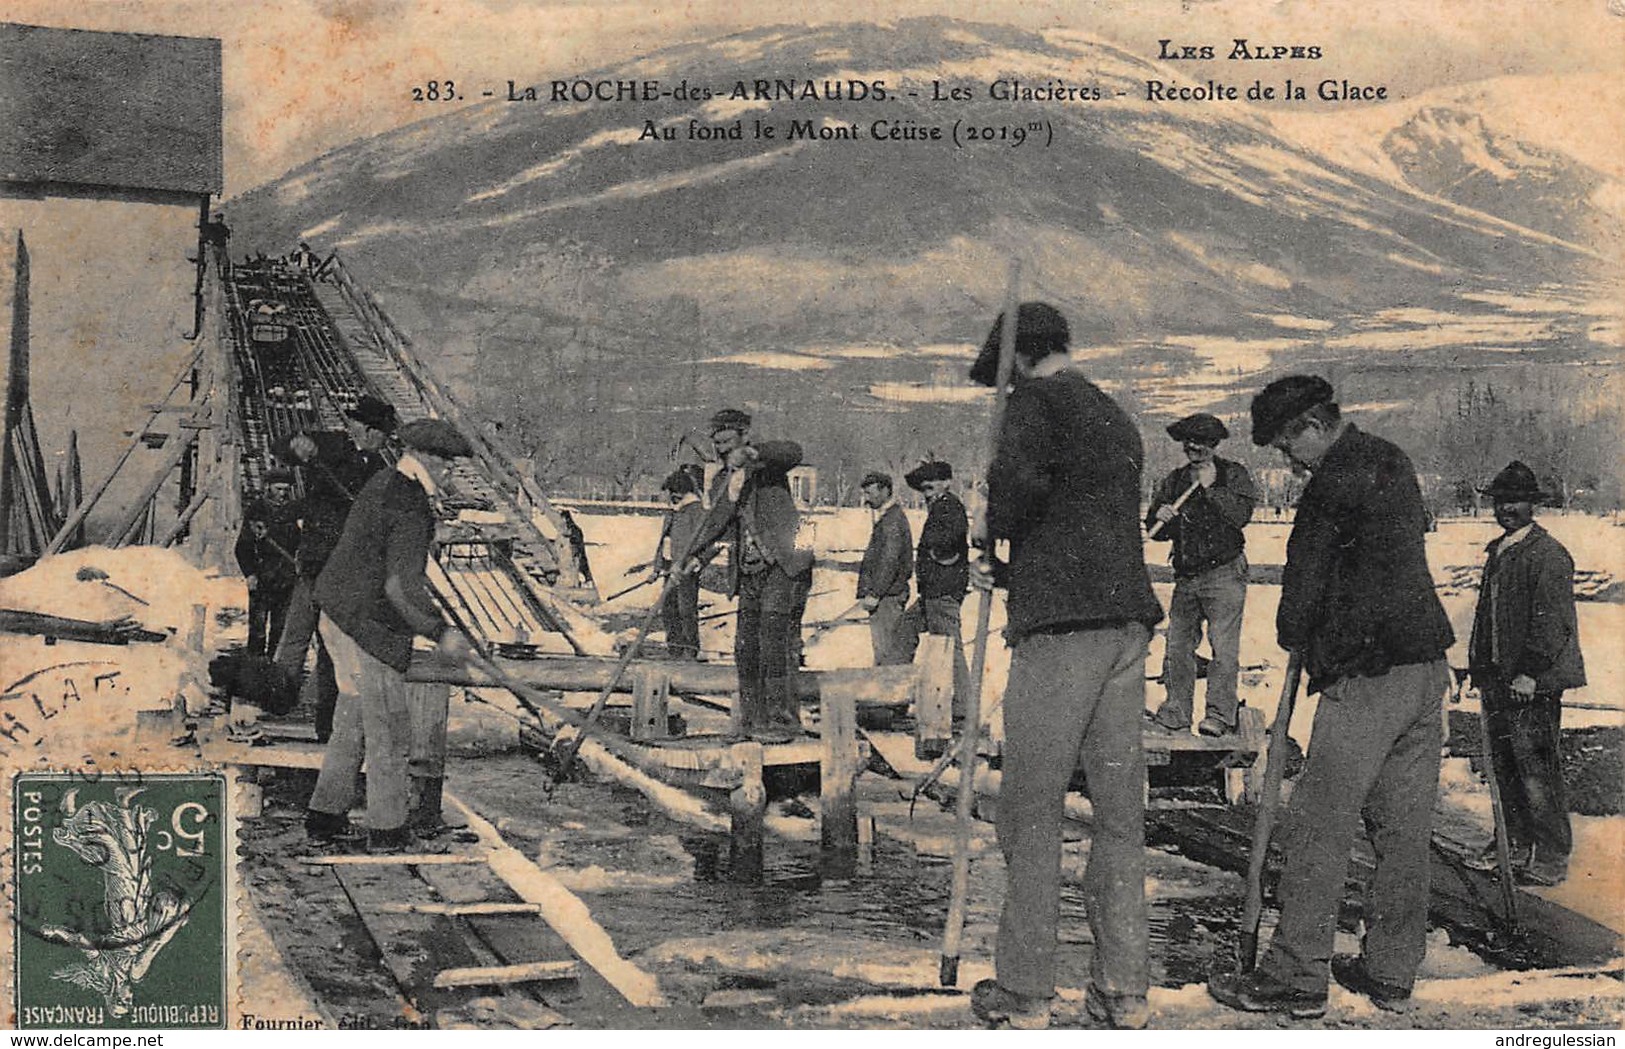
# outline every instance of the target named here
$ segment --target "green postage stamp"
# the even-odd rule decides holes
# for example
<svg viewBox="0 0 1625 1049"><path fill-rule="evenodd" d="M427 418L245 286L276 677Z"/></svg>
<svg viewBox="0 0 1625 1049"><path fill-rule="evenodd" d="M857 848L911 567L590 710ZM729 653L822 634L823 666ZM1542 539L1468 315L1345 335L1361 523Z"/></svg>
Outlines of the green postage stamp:
<svg viewBox="0 0 1625 1049"><path fill-rule="evenodd" d="M20 1028L220 1028L226 1021L227 840L224 823L225 779L211 774L84 775L24 773L13 781L14 966L16 1022Z"/></svg>

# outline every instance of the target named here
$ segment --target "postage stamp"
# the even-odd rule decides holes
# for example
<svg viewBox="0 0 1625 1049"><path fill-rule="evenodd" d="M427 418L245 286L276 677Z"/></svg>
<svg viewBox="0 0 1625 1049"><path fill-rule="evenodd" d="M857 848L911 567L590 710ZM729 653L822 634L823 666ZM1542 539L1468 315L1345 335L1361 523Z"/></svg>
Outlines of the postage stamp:
<svg viewBox="0 0 1625 1049"><path fill-rule="evenodd" d="M227 970L227 843L224 776L208 774L83 775L23 773L12 781L16 1023L21 1028L216 1028L224 1025Z"/></svg>

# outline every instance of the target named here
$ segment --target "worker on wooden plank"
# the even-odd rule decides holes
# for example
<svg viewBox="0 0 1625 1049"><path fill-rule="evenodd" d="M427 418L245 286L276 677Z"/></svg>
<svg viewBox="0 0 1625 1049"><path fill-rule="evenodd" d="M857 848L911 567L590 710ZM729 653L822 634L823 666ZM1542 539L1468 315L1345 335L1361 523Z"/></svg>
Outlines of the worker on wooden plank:
<svg viewBox="0 0 1625 1049"><path fill-rule="evenodd" d="M950 463L928 458L904 476L906 484L924 495L928 511L916 547L914 571L918 598L907 614L904 637L913 637L915 645L920 632L951 639L954 664L953 716L960 718L969 675L962 639L961 614L963 599L968 590L968 515L965 505L951 490L953 471ZM909 661L914 657L911 643Z"/></svg>
<svg viewBox="0 0 1625 1049"><path fill-rule="evenodd" d="M380 471L362 488L315 588L321 632L337 672L340 691L333 732L306 816L307 837L326 843L348 833L346 814L354 801L363 759L367 769L367 841L369 851L401 851L414 839L408 818L439 821L441 782L419 784L417 812L409 813L409 771L414 719L406 676L415 635L433 638L442 657L458 661L471 654L469 639L443 621L425 576L437 519L432 504L445 484L454 459L471 455L472 447L454 427L440 419L421 419L399 429L404 451L393 470Z"/></svg>
<svg viewBox="0 0 1625 1049"><path fill-rule="evenodd" d="M1574 594L1574 561L1565 547L1534 520L1534 505L1546 498L1529 466L1514 460L1480 491L1490 497L1503 535L1488 545L1469 647L1469 669L1488 717L1493 773L1498 781L1513 871L1519 882L1540 886L1557 885L1565 879L1573 842L1559 752L1562 692L1586 684ZM1499 862L1494 840L1471 863L1479 869L1495 870Z"/></svg>
<svg viewBox="0 0 1625 1049"><path fill-rule="evenodd" d="M273 652L282 632L289 601L297 578L296 560L300 534L292 493L293 476L286 470L274 469L266 476L266 495L245 507L243 528L235 545L234 553L248 590L248 637L245 654L255 658L268 658Z"/></svg>
<svg viewBox="0 0 1625 1049"><path fill-rule="evenodd" d="M694 541L705 513L700 500L698 483L692 471L679 467L665 478L661 489L668 495L671 506L664 523L660 544L653 562L651 579L673 572L673 565L694 553ZM666 634L666 649L673 658L695 661L699 656L699 573L677 571L671 578L665 592L662 613Z"/></svg>
<svg viewBox="0 0 1625 1049"><path fill-rule="evenodd" d="M290 601L285 626L273 656L283 678L296 682L302 672L313 635L317 641L315 730L318 741L325 742L330 736L338 692L332 661L317 631L317 611L313 596L315 584L340 537L353 500L371 477L388 465L382 451L399 424L394 407L376 398L364 395L346 414L346 432L325 431L292 435L272 445L272 452L281 461L297 469L303 478L305 495L298 505L301 530L298 577Z"/></svg>
<svg viewBox="0 0 1625 1049"><path fill-rule="evenodd" d="M1276 627L1280 647L1301 656L1310 694L1320 693L1306 765L1291 794L1283 825L1286 862L1277 891L1281 914L1271 945L1250 974L1217 973L1207 984L1214 998L1236 1009L1311 1018L1325 1012L1329 976L1386 1009L1404 1009L1425 950L1432 819L1439 782L1442 702L1452 683L1445 655L1454 638L1428 568L1425 546L1427 522L1415 467L1402 449L1342 418L1331 384L1318 376L1290 375L1267 385L1251 402L1253 442L1283 451L1297 472L1309 472L1287 547ZM1362 830L1368 831L1377 857L1360 956L1331 957L1351 851Z"/></svg>
<svg viewBox="0 0 1625 1049"><path fill-rule="evenodd" d="M867 612L875 666L899 665L911 663L913 643L904 641L904 617L909 601L913 539L906 517L894 498L892 477L884 472L870 470L859 483L863 501L875 514L871 535L859 568L856 594L858 601Z"/></svg>
<svg viewBox="0 0 1625 1049"><path fill-rule="evenodd" d="M1244 531L1254 512L1256 493L1250 474L1242 464L1216 455L1216 448L1230 433L1222 421L1209 413L1194 413L1168 426L1167 433L1182 446L1188 464L1170 472L1158 485L1145 520L1154 540L1170 542L1175 584L1170 606L1163 675L1167 695L1152 719L1159 727L1176 733L1191 728L1197 668L1197 649L1205 626L1213 657L1207 671L1206 710L1197 733L1215 737L1234 733L1237 727L1239 652L1248 578Z"/></svg>
<svg viewBox="0 0 1625 1049"><path fill-rule="evenodd" d="M724 541L729 545L730 590L738 599L735 646L742 732L763 743L786 743L803 733L793 675L799 665L801 623L811 586L813 558L788 481L788 472L803 461L800 444L780 439L753 443L749 438L750 416L739 409L725 409L711 418L712 443L724 467L712 483L709 507L695 537L695 549L703 552ZM703 554L689 557L683 570L695 575L703 568Z"/></svg>
<svg viewBox="0 0 1625 1049"><path fill-rule="evenodd" d="M1075 767L1085 769L1094 810L1093 837L1082 887L1094 948L1086 1006L1094 1018L1121 1028L1145 1027L1149 984L1144 835L1145 763L1141 741L1145 693L1144 669L1152 627L1163 618L1141 553L1140 502L1143 450L1136 422L1070 363L1068 320L1049 304L1028 302L1017 311L1014 380L987 480L986 538L1010 541L1006 637L1012 656L1003 708L1003 776L995 828L1006 863L1006 892L997 935L996 976L973 988L972 1009L985 1021L1020 1027L1047 1027L1055 988L1064 798ZM1003 320L1000 316L970 373L974 382L995 383ZM977 571L976 586L993 585L987 572Z"/></svg>

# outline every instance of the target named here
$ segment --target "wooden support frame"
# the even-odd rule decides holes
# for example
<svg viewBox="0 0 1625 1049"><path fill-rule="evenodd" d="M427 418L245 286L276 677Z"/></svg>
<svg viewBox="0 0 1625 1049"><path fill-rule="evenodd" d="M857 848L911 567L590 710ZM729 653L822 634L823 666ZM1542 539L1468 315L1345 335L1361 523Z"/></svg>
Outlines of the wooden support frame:
<svg viewBox="0 0 1625 1049"><path fill-rule="evenodd" d="M915 755L923 759L936 758L945 752L952 738L952 704L954 688L954 660L953 639L946 636L927 634L921 637L915 663L919 673L914 692L915 722Z"/></svg>
<svg viewBox="0 0 1625 1049"><path fill-rule="evenodd" d="M668 708L670 695L671 677L669 668L656 664L645 664L637 667L630 676L632 681L633 706L630 736L635 741L649 741L669 738Z"/></svg>
<svg viewBox="0 0 1625 1049"><path fill-rule="evenodd" d="M732 881L748 883L760 882L763 874L763 833L767 799L763 776L763 745L757 742L742 742L731 747L730 756L740 775L739 785L730 793L730 872Z"/></svg>
<svg viewBox="0 0 1625 1049"><path fill-rule="evenodd" d="M834 877L850 877L856 872L859 849L858 815L855 792L857 779L861 769L857 737L856 703L847 697L825 698L821 708L820 730L823 744L823 753L820 765L820 837L826 869Z"/></svg>

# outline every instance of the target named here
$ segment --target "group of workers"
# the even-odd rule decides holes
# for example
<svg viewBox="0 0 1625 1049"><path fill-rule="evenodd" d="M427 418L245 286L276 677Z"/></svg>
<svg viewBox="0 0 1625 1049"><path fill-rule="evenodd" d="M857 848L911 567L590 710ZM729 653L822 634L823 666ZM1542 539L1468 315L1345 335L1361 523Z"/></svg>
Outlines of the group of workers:
<svg viewBox="0 0 1625 1049"><path fill-rule="evenodd" d="M1146 1025L1149 978L1142 731L1190 731L1198 642L1205 627L1212 653L1201 734L1235 731L1239 639L1248 578L1243 535L1256 499L1246 468L1215 453L1229 431L1215 416L1195 414L1167 428L1189 461L1162 480L1141 517L1143 449L1137 422L1072 363L1070 324L1054 306L1029 301L1016 312L1012 381L987 478L986 512L970 523L947 462L925 461L904 479L926 497L927 515L916 545L885 473L869 473L860 487L877 521L856 582L878 663L907 663L920 632L952 639L957 700L966 690L959 607L969 589L1005 588L1009 665L997 834L1006 864L1006 892L996 940L996 975L973 988L972 1009L988 1023L1046 1027L1055 993L1064 798L1075 767L1085 770L1093 803L1092 842L1082 888L1094 945L1085 1008L1096 1021L1127 1029ZM1210 993L1231 1008L1309 1018L1324 1013L1331 978L1388 1009L1404 1009L1425 951L1431 823L1440 774L1441 705L1453 682L1445 656L1454 639L1425 558L1427 521L1415 468L1403 450L1343 417L1330 384L1316 375L1290 375L1267 384L1251 401L1252 442L1277 449L1308 478L1287 545L1276 637L1320 697L1306 762L1287 806L1279 924L1256 969L1213 975ZM334 677L330 743L305 824L313 840L344 836L363 754L368 765L367 830L371 848L398 849L437 821L407 805L413 792L439 803L438 784L414 792L408 776L414 721L405 674L413 636L429 637L452 659L468 654L469 641L441 620L423 575L434 529L433 503L451 459L471 451L456 429L429 419L397 428L404 452L392 469L375 458L394 415L364 401L352 414L349 444L295 437L286 448L310 494L329 482L346 497L335 527L325 528L319 506L291 512L274 473L265 507L253 513L245 570L256 598L285 592L291 605L274 658L301 665L313 629ZM749 414L728 408L709 420L716 475L685 465L664 481L672 503L656 563L671 655L698 654L698 575L719 549L728 549L728 588L737 598L738 729L763 743L784 743L802 732L795 674L815 561L787 476L803 459L796 442L753 439ZM1531 518L1542 495L1529 468L1513 462L1487 488L1504 535L1490 546L1470 647L1470 670L1487 706L1510 851L1519 881L1546 886L1564 878L1571 841L1558 756L1560 695L1583 683L1569 553ZM1174 575L1162 705L1146 711L1148 642L1164 615L1145 565L1143 530L1171 547ZM1332 956L1350 851L1364 828L1377 856L1358 956ZM971 370L971 380L991 387L999 370L1001 316ZM970 560L972 543L990 550L1007 541L1007 561ZM285 528L291 515L304 526L296 547ZM1500 853L1492 847L1474 862L1493 868ZM275 636L275 612L256 636Z"/></svg>

